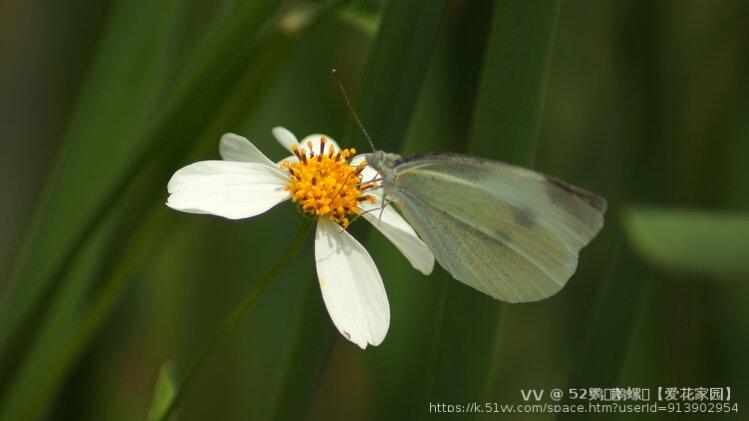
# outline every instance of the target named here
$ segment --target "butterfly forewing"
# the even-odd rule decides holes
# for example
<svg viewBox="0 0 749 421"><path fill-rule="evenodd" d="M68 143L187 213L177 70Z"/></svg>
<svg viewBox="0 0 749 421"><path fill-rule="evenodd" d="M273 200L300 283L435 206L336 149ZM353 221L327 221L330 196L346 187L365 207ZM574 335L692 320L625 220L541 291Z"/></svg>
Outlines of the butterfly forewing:
<svg viewBox="0 0 749 421"><path fill-rule="evenodd" d="M557 180L532 171L494 161L450 154L408 158L395 168L394 195L401 210L433 252L440 264L457 279L495 298L511 302L535 301L552 295L562 288L575 271L579 252L596 234L602 226L605 201L601 198Z"/></svg>

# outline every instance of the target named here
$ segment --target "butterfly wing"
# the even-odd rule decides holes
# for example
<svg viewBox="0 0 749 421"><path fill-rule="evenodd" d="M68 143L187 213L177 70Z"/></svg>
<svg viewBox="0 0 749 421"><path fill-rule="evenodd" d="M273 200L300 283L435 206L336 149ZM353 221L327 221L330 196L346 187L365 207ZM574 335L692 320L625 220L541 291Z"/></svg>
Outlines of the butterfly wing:
<svg viewBox="0 0 749 421"><path fill-rule="evenodd" d="M497 299L510 302L536 301L551 296L560 290L576 270L580 249L589 243L602 227L606 204L604 199L556 179L522 168L494 161L453 154L435 154L405 158L396 166L391 193L406 218L433 252L438 262L456 279Z"/></svg>

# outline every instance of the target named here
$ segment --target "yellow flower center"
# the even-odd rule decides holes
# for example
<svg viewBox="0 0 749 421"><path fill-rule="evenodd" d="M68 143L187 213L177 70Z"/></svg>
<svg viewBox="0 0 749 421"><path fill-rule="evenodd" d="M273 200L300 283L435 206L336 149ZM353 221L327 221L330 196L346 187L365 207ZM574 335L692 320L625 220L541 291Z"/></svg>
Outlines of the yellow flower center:
<svg viewBox="0 0 749 421"><path fill-rule="evenodd" d="M321 137L319 151L314 151L312 142L307 142L307 150L303 147L292 146L292 151L299 160L293 163L285 162L281 166L288 171L290 182L285 185L285 189L291 194L292 201L300 205L303 212L320 217L325 217L347 228L351 221L350 216L355 218L360 214L359 203L365 201L375 203L375 196L363 194L367 190L377 186L376 182L371 181L363 183L361 174L366 165L365 160L355 167L349 165L350 160L356 154L354 148L346 149L336 152L334 146L330 145L326 154L326 137Z"/></svg>

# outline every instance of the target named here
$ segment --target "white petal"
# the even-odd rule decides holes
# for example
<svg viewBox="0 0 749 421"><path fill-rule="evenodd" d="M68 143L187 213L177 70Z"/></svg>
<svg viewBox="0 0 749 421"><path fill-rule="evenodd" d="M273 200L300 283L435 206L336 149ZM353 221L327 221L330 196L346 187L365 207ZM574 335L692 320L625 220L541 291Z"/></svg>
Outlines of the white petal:
<svg viewBox="0 0 749 421"><path fill-rule="evenodd" d="M201 161L182 168L173 175L168 184L169 197L166 204L173 209L191 213L206 213L232 219L248 218L264 212L283 201L289 199L289 193L282 188L287 179L275 169L263 164L226 161Z"/></svg>
<svg viewBox="0 0 749 421"><path fill-rule="evenodd" d="M279 143L286 149L291 152L291 146L298 144L296 136L287 129L283 127L275 127L272 129L272 133Z"/></svg>
<svg viewBox="0 0 749 421"><path fill-rule="evenodd" d="M404 218L390 205L387 206L383 209L379 209L381 205L381 198L375 195L378 199L378 203L372 204L364 201L359 205L363 212L370 211L363 214L364 218L368 221L376 228L398 248L408 260L414 268L428 276L433 270L435 258L431 252Z"/></svg>
<svg viewBox="0 0 749 421"><path fill-rule="evenodd" d="M375 169L370 166L366 166L362 173L362 181L365 182L373 180L380 177L379 173ZM356 166L364 159L364 155L358 155L351 159L350 166Z"/></svg>
<svg viewBox="0 0 749 421"><path fill-rule="evenodd" d="M231 161L262 164L267 165L280 172L283 173L278 166L269 159L256 147L247 139L241 136L231 133L226 133L221 138L219 146L219 152L222 158L227 161Z"/></svg>
<svg viewBox="0 0 749 421"><path fill-rule="evenodd" d="M388 301L381 277L371 257L364 247L338 225L328 219L320 218L317 225L315 244L315 252L316 266L324 302L335 326L345 337L363 349L369 344L374 345L380 344L388 331L390 319L390 313Z"/></svg>
<svg viewBox="0 0 749 421"><path fill-rule="evenodd" d="M314 134L307 136L298 144L308 150L308 141L312 143L313 147L313 150L316 155L320 153L320 149L321 137L326 139L325 153L328 153L331 143L334 147L335 151L341 150L340 149L339 145L331 138L326 135L322 134Z"/></svg>

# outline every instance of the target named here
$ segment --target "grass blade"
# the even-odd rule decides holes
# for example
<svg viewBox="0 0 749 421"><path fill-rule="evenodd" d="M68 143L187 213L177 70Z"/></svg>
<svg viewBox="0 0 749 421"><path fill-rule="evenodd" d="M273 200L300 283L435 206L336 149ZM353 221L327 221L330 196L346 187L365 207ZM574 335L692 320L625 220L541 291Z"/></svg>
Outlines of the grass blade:
<svg viewBox="0 0 749 421"><path fill-rule="evenodd" d="M392 0L387 2L382 14L376 38L368 57L363 80L357 90L359 94L359 114L364 125L372 136L377 146L387 150L397 150L403 139L415 108L447 2L443 0L433 1ZM316 281L308 293L302 319L305 327L299 327L292 355L287 365L286 373L278 392L273 416L273 420L295 420L306 416L312 404L312 397L327 362L330 347L338 334L331 325L325 309L316 303L320 302ZM357 128L350 125L348 135L341 144L368 145ZM399 85L402 89L391 89Z"/></svg>
<svg viewBox="0 0 749 421"><path fill-rule="evenodd" d="M542 116L561 0L546 1L542 0L518 1L499 0L495 5L492 30L486 54L482 81L474 114L474 123L470 146L470 153L524 166L533 165Z"/></svg>
<svg viewBox="0 0 749 421"><path fill-rule="evenodd" d="M474 124L468 151L473 154L528 166L533 163L543 107L560 1L497 1L494 6L492 27L484 61L483 75L474 112ZM433 382L429 392L429 401L456 401L476 399L485 395L490 387L496 370L497 329L501 305L488 297L470 289L446 276L444 306L438 316L438 329L442 330L431 358L435 363Z"/></svg>
<svg viewBox="0 0 749 421"><path fill-rule="evenodd" d="M170 20L175 1L158 3L122 2L113 10L104 40L74 114L56 166L51 175L24 252L9 289L4 296L3 314L0 320L0 355L6 371L11 347L17 345L16 335L23 331L22 327L46 295L51 282L50 277L71 245L71 241L82 228L88 214L83 210L94 205L124 163L123 157L128 157L141 143L132 139L141 139L167 78L165 57L171 28L174 23ZM122 84L123 74L133 74L132 79ZM141 29L133 34L133 25L138 25Z"/></svg>
<svg viewBox="0 0 749 421"><path fill-rule="evenodd" d="M38 322L38 312L52 296L83 247L91 238L100 224L115 206L131 182L151 161L181 140L180 147L187 150L188 143L198 138L199 128L224 100L224 96L244 74L250 49L237 49L241 42L253 42L258 36L248 36L247 31L254 33L263 28L259 23L274 12L276 5L270 1L248 4L241 2L229 2L190 61L158 111L154 106L164 87L147 85L142 92L121 83L121 74L126 65L134 65L139 69L150 61L145 58L133 58L122 51L138 54L147 53L162 58L170 55L152 49L160 45L157 37L149 38L146 30L138 32L143 37L130 41L133 24L117 24L111 40L102 44L101 69L95 68L65 142L63 153L37 213L36 222L29 235L27 250L11 283L19 289L6 294L0 341L0 361L7 365L11 346L17 346L19 332L35 330L25 324ZM139 22L155 21L154 26L166 36L172 33L164 23L171 15L174 3L164 2L155 10L130 5L124 8L124 20L132 19ZM100 92L119 92L120 96L101 96ZM146 16L133 17L125 13L142 13ZM76 192L85 188L88 194L81 196ZM99 177L91 178L89 173L96 173ZM166 72L162 70L161 79L166 78ZM54 222L65 219L65 225ZM134 47L122 43L133 42ZM80 168L89 168L83 173Z"/></svg>
<svg viewBox="0 0 749 421"><path fill-rule="evenodd" d="M120 5L112 19L110 33L102 44L100 55L82 95L63 146L63 150L39 208L23 254L11 284L16 290L6 291L0 341L0 357L7 363L10 343L18 333L56 288L76 255L114 205L132 179L140 173L148 161L179 138L177 131L181 129L188 131L181 139L196 139L189 131L222 101L224 93L231 88L231 78L241 75L236 66L227 65L227 57L236 57L237 39L253 39L242 31L256 31L264 17L273 11L272 2L255 2L250 6L230 2L215 26L222 29L207 37L178 82L168 100L157 111L156 104L166 85L166 59L167 38L172 32L167 22L174 16L174 0L141 7L136 3ZM139 75L129 83L122 83L122 74ZM132 32L133 26L145 26L143 31ZM193 101L199 91L204 101ZM154 72L144 71L152 65L157 66ZM144 30L152 24L154 33ZM64 220L64 224L54 222Z"/></svg>
<svg viewBox="0 0 749 421"><path fill-rule="evenodd" d="M370 238L367 246L376 259L386 286L391 308L391 327L385 342L377 348L367 360L376 388L373 392L378 402L369 413L372 419L420 418L426 414L425 404L428 400L427 388L435 366L429 359L429 351L440 329L435 327L435 319L446 292L444 275L438 265L428 278L413 270L389 241L376 234ZM469 132L487 37L490 28L492 3L471 4L451 1L446 11L418 105L405 142L399 153L405 154L428 151L462 151ZM414 393L403 394L404 389Z"/></svg>
<svg viewBox="0 0 749 421"><path fill-rule="evenodd" d="M75 272L60 288L59 293L49 295L56 305L45 307L45 322L32 343L32 349L24 354L26 360L23 365L17 361L13 363L19 378L6 377L6 382L11 381L24 387L13 387L13 393L6 396L3 409L9 413L28 410L41 411L43 407L37 397L41 395L46 399L53 396L61 378L65 375L114 308L125 289L128 279L115 275L100 275L108 280L101 290L102 294L112 291L114 295L105 299L91 301L103 303L104 307L96 311L91 319L80 320L84 298L91 287L91 282L98 277L90 272ZM150 174L145 178L152 177L160 181L154 183L153 179L143 180L146 189L141 188L138 198L128 200L127 218L118 215L113 224L103 232L113 240L109 244L98 242L86 246L86 254L81 256L81 266L96 269L99 265L93 263L101 259L105 261L101 266L105 268L117 268L120 255L126 256L137 244L127 242L132 230L123 228L139 221L138 215L143 216L156 197L163 194L163 189L170 172L190 149L182 144L157 165L156 175ZM252 69L266 69L260 62L257 67L249 66L250 77L245 76L247 62L239 62L227 67L237 69L236 78L242 77L248 81L240 80L238 86L226 85L226 89L234 88L231 95L216 100L222 103L222 107L215 107L215 117L199 119L198 125L223 125L233 120L228 116L246 112L248 100L259 97L250 95L244 89L255 88L255 94L260 92ZM263 60L276 55L277 42L269 42L268 55L253 48L243 51L254 59ZM193 124L180 126L178 130L195 130L184 135L183 139L196 139L200 137L201 130ZM107 200L104 206L115 206L117 189L106 194L111 198L115 192L114 199ZM54 350L62 342L71 342L63 348L70 351L56 354ZM95 219L88 224L96 228L102 219ZM49 375L45 375L45 368L51 366L55 368ZM79 324L91 325L90 329L79 329ZM94 257L103 250L107 250L103 257ZM275 39L285 43L285 37L281 35ZM107 211L96 218L103 218ZM83 235L84 240L91 235ZM114 234L119 229L121 234ZM68 335L67 331L76 333Z"/></svg>
<svg viewBox="0 0 749 421"><path fill-rule="evenodd" d="M447 0L388 0L385 5L380 22L378 35L370 52L363 79L359 86L358 112L364 124L378 148L393 151L401 143L415 106L436 40L436 36L447 4ZM350 144L368 145L360 131L352 125L349 130L353 130Z"/></svg>
<svg viewBox="0 0 749 421"><path fill-rule="evenodd" d="M159 372L154 390L153 400L147 416L147 421L155 421L160 419L175 397L176 385L176 377L172 361L167 361L162 367Z"/></svg>
<svg viewBox="0 0 749 421"><path fill-rule="evenodd" d="M742 213L730 214L726 213L685 209L641 208L634 208L625 214L625 229L634 248L645 260L659 267L680 272L706 273L720 276L737 277L749 273L749 261L746 257L746 251L749 247L749 215Z"/></svg>
<svg viewBox="0 0 749 421"><path fill-rule="evenodd" d="M318 289L317 279L309 279L299 313L296 329L289 358L285 365L285 371L282 375L281 383L276 393L270 420L296 420L305 419L314 401L316 391L327 363L333 341L338 333L331 324L327 311L322 303Z"/></svg>
<svg viewBox="0 0 749 421"><path fill-rule="evenodd" d="M667 131L662 121L665 111L665 93L655 66L659 59L660 9L643 3L625 6L621 11L623 32L634 31L625 35L626 41L624 62L629 70L618 75L623 86L628 86L626 94L642 104L633 115L627 117L636 119L635 132L619 141L622 146L626 145L626 154L617 160L623 168L619 173L607 175L615 188L610 189L610 204L603 235L609 234L612 246L608 264L608 274L595 284L595 292L589 305L591 309L584 320L578 339L582 344L576 349L567 383L568 388L587 387L594 385L617 385L636 336L635 331L650 292L646 288L653 275L627 246L621 220L622 207L630 200L649 200L662 191L667 191L671 171L649 166L650 157L668 154ZM590 414L558 414L557 420L595 418ZM638 45L637 49L631 49L633 45Z"/></svg>

